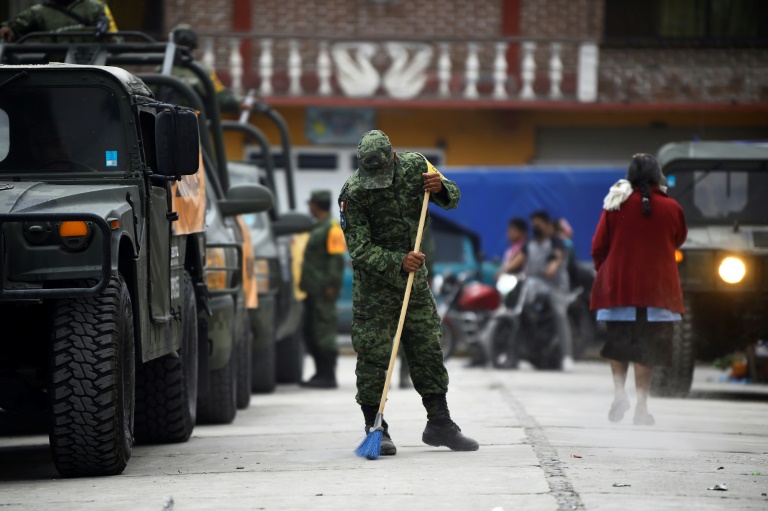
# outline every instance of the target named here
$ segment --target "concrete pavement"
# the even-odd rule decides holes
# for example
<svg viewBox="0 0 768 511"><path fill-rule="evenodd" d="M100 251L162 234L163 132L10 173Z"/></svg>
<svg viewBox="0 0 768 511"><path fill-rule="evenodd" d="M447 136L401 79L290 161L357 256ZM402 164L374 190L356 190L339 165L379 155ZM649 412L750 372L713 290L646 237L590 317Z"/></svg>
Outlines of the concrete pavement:
<svg viewBox="0 0 768 511"><path fill-rule="evenodd" d="M766 510L768 505L768 447L768 389L707 383L714 371L698 369L693 399L650 401L658 425L650 428L632 426L630 411L621 425L606 421L612 393L608 366L600 363L579 363L572 374L519 371L466 370L460 361L448 362L452 380L449 401L454 417L464 431L482 444L478 453L455 453L422 445L420 437L426 418L415 391L393 389L386 414L399 455L374 461L356 458L352 451L363 437L361 412L354 402L354 358L345 356L341 362L339 391L307 391L283 386L273 395L253 395L252 406L228 426L199 426L189 443L159 446L138 446L122 477L60 480L50 460L45 435L4 436L0 438L0 507L11 509L101 510L160 510L167 496L173 496L176 510L292 509L331 510L383 509L500 510L602 510L691 509ZM726 483L728 492L706 490L717 483ZM0 425L8 429L8 419L0 417ZM632 485L614 488L614 482Z"/></svg>

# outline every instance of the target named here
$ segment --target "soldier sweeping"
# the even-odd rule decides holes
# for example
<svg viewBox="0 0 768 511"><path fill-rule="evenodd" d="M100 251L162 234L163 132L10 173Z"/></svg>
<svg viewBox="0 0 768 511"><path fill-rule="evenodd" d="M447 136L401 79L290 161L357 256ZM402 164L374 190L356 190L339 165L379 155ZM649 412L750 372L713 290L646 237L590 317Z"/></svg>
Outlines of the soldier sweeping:
<svg viewBox="0 0 768 511"><path fill-rule="evenodd" d="M336 302L341 287L346 247L343 234L338 223L330 214L331 191L313 191L309 203L311 215L318 221L311 233L305 249L301 277L301 288L307 295L304 304L304 337L306 346L315 363L316 373L311 379L300 384L305 387L316 388L337 388L335 372L338 349L336 334Z"/></svg>
<svg viewBox="0 0 768 511"><path fill-rule="evenodd" d="M358 355L356 372L358 392L356 398L364 414L367 431L374 424L386 377L386 373L409 272L416 272L403 330L402 340L415 388L422 397L428 420L422 439L427 445L448 447L453 450L471 451L479 448L478 443L462 434L460 429L451 419L446 400L448 377L439 343L441 328L434 298L429 287L424 253L412 252L416 237L424 192L429 191L433 202L445 209L456 208L460 195L457 185L436 172L428 173L429 165L426 159L418 153L395 154L387 135L377 129L363 134L358 147L359 170L344 184L339 199L342 227L354 268L352 342ZM396 449L384 421L381 455L395 455Z"/></svg>

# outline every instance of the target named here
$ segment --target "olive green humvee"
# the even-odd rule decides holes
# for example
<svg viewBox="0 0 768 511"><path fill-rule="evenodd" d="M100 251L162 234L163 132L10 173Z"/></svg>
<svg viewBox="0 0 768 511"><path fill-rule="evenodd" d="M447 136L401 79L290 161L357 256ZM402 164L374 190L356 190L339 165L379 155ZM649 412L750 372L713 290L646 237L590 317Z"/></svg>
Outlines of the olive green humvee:
<svg viewBox="0 0 768 511"><path fill-rule="evenodd" d="M0 66L0 285L0 315L5 326L0 333L0 408L13 412L48 410L50 417L50 444L56 468L65 476L121 474L130 456L135 432L143 431L156 440L176 441L188 439L194 425L194 412L187 406L188 394L195 392L186 377L192 366L197 367L198 339L197 302L204 299L204 218L195 209L205 206L205 194L198 183L199 141L198 119L195 111L157 102L142 81L120 68L56 64L31 66ZM137 400L165 408L165 413L133 418Z"/></svg>
<svg viewBox="0 0 768 511"><path fill-rule="evenodd" d="M686 396L691 386L695 359L713 360L768 336L768 145L731 142L687 142L667 144L659 150L658 159L667 178L669 196L677 200L683 208L689 230L688 239L677 255L686 311L683 320L675 326L673 367L656 369L653 380L654 394L666 396Z"/></svg>

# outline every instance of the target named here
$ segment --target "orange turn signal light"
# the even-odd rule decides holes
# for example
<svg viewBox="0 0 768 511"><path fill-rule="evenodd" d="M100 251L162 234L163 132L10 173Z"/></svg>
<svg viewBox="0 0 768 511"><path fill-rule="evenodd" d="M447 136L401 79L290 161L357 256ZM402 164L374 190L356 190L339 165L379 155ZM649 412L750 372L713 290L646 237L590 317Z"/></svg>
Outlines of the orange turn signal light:
<svg viewBox="0 0 768 511"><path fill-rule="evenodd" d="M683 252L679 250L675 250L675 260L678 264L679 263L683 262L684 258L684 256Z"/></svg>
<svg viewBox="0 0 768 511"><path fill-rule="evenodd" d="M62 237L82 237L87 235L89 231L89 227L85 221L65 221L60 224L59 231L59 235Z"/></svg>
<svg viewBox="0 0 768 511"><path fill-rule="evenodd" d="M108 220L109 225L112 230L116 230L120 228L120 221L117 219L110 219L112 220Z"/></svg>

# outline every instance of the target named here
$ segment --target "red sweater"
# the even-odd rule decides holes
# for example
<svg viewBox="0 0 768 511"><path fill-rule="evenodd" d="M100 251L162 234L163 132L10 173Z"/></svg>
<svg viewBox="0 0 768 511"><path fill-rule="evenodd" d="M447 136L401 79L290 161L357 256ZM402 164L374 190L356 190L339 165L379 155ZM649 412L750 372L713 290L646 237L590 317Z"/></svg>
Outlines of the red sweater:
<svg viewBox="0 0 768 511"><path fill-rule="evenodd" d="M655 188L651 200L651 215L646 217L642 212L642 197L636 190L618 211L603 211L592 242L592 255L597 273L592 290L591 301L592 310L624 306L664 308L679 313L684 313L683 298L675 255L675 250L681 246L687 237L687 227L682 209L678 203Z"/></svg>

